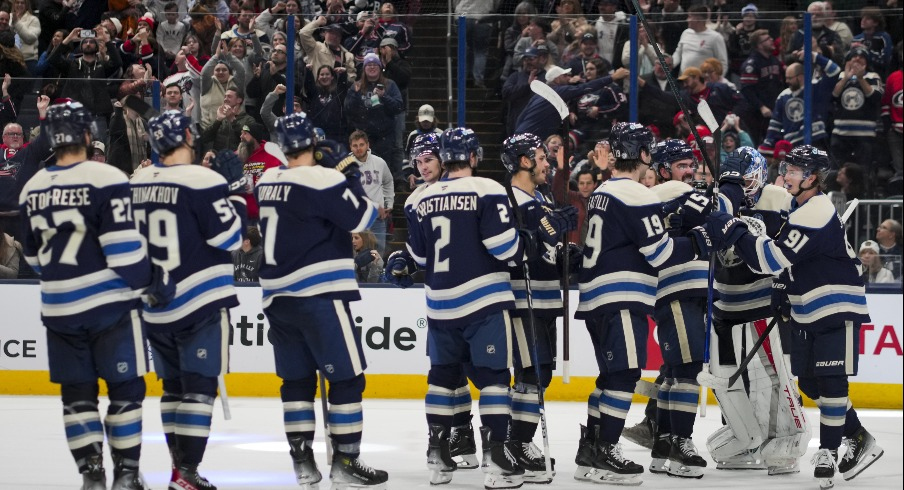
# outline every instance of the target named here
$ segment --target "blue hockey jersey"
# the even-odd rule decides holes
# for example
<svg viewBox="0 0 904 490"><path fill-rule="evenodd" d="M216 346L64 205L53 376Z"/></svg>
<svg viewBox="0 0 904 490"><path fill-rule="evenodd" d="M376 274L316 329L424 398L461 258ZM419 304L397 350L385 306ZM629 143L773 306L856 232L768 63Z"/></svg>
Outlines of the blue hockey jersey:
<svg viewBox="0 0 904 490"><path fill-rule="evenodd" d="M738 257L736 251L732 248L720 254L715 276L714 287L718 294L718 299L714 304L714 316L729 322L748 322L772 316L772 311L770 307L773 278L772 274L761 274L756 272ZM751 208L741 205L742 191L738 185L720 187L720 206L723 211L736 216L747 216L759 219L765 224L767 235L773 238L777 237L785 224L790 210L792 197L784 188L769 184L762 189L760 197L756 204Z"/></svg>
<svg viewBox="0 0 904 490"><path fill-rule="evenodd" d="M641 314L653 314L658 285L657 269L688 262L696 257L688 238L671 239L665 231L661 217L662 203L652 191L636 181L625 178L614 178L604 182L588 199L588 229L579 281L580 296L576 318L585 319L602 314L626 309Z"/></svg>
<svg viewBox="0 0 904 490"><path fill-rule="evenodd" d="M242 220L239 213L244 211L243 199L239 205L239 212L230 197L225 179L213 170L197 165L179 165L167 166L158 164L140 171L132 180L132 200L135 210L135 218L142 235L146 238L151 259L166 270L176 285L176 296L166 307L145 306L144 319L151 326L179 329L210 315L222 308L230 308L238 305L234 285L232 260L230 252L239 248L242 242Z"/></svg>
<svg viewBox="0 0 904 490"><path fill-rule="evenodd" d="M562 316L562 303L560 278L557 267L540 258L528 262L533 307L535 316L543 318L557 317ZM542 193L536 191L534 197L523 190L513 186L512 190L518 205L523 228L534 230L540 228L540 220L549 213L553 205ZM516 307L514 316L526 318L528 314L527 293L522 264L510 268L511 278L511 286L515 297Z"/></svg>
<svg viewBox="0 0 904 490"><path fill-rule="evenodd" d="M333 169L317 166L287 167L281 166L267 170L259 181L255 190L260 207L264 253L260 273L264 308L268 307L274 298L279 296L302 297L318 296L349 301L360 300L360 295L356 279L351 240L351 233L367 229L377 217L377 207L360 189L351 187L343 174Z"/></svg>
<svg viewBox="0 0 904 490"><path fill-rule="evenodd" d="M851 321L857 324L869 321L869 317L863 285L860 275L857 256L846 240L843 226L831 201L823 194L818 194L799 207L792 200L792 209L787 223L775 239L768 237L756 237L746 233L735 245L736 252L754 271L764 274L774 274L788 267L790 274L790 283L787 291L791 306L791 318L802 327L814 327L822 323L835 323Z"/></svg>
<svg viewBox="0 0 904 490"><path fill-rule="evenodd" d="M128 180L122 172L109 165L92 161L86 161L70 166L52 166L39 171L23 188L19 201L21 215L27 220L22 250L27 261L41 276L42 319L47 326L77 325L102 315L121 313L140 306L139 294L151 282L151 268L145 244L135 226Z"/></svg>
<svg viewBox="0 0 904 490"><path fill-rule="evenodd" d="M691 260L685 262L663 267L658 270L658 283L656 295L656 303L667 303L677 299L706 297L708 288L709 265L708 261L700 260ZM686 205L698 206L700 211L707 206L708 198L686 183L678 181L668 181L652 187L652 190L661 201L664 207L668 207L674 209L674 205L688 206ZM681 237L687 230L677 230L668 233L674 237Z"/></svg>
<svg viewBox="0 0 904 490"><path fill-rule="evenodd" d="M444 179L424 188L417 199L410 202L414 221L409 228L408 251L419 266L426 268L425 285L428 318L436 325L454 326L467 324L487 314L514 308L514 298L505 261L513 260L520 262L523 251L513 220L512 212L505 189L498 183L489 179L477 177Z"/></svg>

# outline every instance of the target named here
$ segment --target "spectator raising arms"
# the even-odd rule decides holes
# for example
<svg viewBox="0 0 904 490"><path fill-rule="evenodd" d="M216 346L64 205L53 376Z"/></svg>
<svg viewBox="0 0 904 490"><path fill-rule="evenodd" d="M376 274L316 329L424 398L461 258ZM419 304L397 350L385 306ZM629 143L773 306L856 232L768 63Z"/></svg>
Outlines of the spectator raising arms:
<svg viewBox="0 0 904 490"><path fill-rule="evenodd" d="M37 64L38 56L38 42L42 27L37 17L32 14L33 9L31 5L31 0L12 0L12 10L10 14L9 24L18 37L19 43L18 47L23 57L29 72L33 75Z"/></svg>

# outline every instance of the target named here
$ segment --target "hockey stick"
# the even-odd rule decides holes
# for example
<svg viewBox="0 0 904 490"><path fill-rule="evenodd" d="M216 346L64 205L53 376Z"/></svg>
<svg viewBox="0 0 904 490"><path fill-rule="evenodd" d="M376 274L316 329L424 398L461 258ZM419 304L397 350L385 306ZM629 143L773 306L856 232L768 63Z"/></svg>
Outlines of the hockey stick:
<svg viewBox="0 0 904 490"><path fill-rule="evenodd" d="M563 170L565 174L563 181L563 198L567 200L569 175L569 134L570 130L569 111L567 104L553 89L546 84L538 80L533 80L530 85L531 90L551 104L556 109L563 123L563 131L562 138L564 150L563 157ZM570 258L567 252L568 242L568 233L563 233L563 246L565 250L562 267L565 272L563 276L563 375L563 384L570 384L570 310L569 306L570 278Z"/></svg>
<svg viewBox="0 0 904 490"><path fill-rule="evenodd" d="M544 461L547 479L552 483L552 467L546 417L545 412L544 390L539 362L539 357L536 332L532 302L532 294L530 285L529 266L525 259L522 264L529 318L528 324L532 339L532 361L537 378L538 396L538 404L543 442ZM523 229L523 222L519 207L510 182L505 186L512 207L512 211L515 216L519 229ZM567 316L566 312L563 316Z"/></svg>
<svg viewBox="0 0 904 490"><path fill-rule="evenodd" d="M225 420L231 420L231 412L229 404L228 393L227 393L224 375L220 375L217 379L218 379L218 385L220 398L224 417Z"/></svg>
<svg viewBox="0 0 904 490"><path fill-rule="evenodd" d="M710 350L710 341L713 319L715 259L715 254L711 254L709 258L707 285L707 312L704 339L704 354L702 371L709 372ZM714 136L714 145L717 149L716 154L715 170L718 171L720 155L719 149L721 145L719 143L721 134L719 125L705 99L701 100L697 108L698 112L708 128ZM708 400L708 391L707 387L701 387L700 406L700 418L706 417ZM718 176L713 173L713 184L711 200L713 208L717 208L718 200ZM700 152L704 155L707 150L704 145Z"/></svg>
<svg viewBox="0 0 904 490"><path fill-rule="evenodd" d="M756 354L758 350L762 345L777 322L778 316L774 316L766 328L738 368L729 378L720 377L712 374L707 370L701 372L698 376L698 381L702 386L706 386L713 389L727 389L733 385L738 379ZM854 199L848 206L841 218L842 224L846 223L849 218L859 204L859 199Z"/></svg>
<svg viewBox="0 0 904 490"><path fill-rule="evenodd" d="M328 407L327 394L326 379L322 372L318 372L319 376L321 401L322 407L322 415L324 430L324 436L326 448L327 462L328 464L332 464L332 459L333 453L328 421Z"/></svg>
<svg viewBox="0 0 904 490"><path fill-rule="evenodd" d="M651 42L659 62L665 74L673 96L678 104L681 111L688 117L692 114L686 106L685 102L680 96L677 85L671 73L671 67L666 63L665 58L657 42ZM717 177L716 170L706 151L702 140L696 129L696 125L690 123L688 124L696 142L701 151L704 161L713 176ZM632 5L638 18L643 25L644 29L649 35L654 32L650 27L638 3L638 0L631 0Z"/></svg>

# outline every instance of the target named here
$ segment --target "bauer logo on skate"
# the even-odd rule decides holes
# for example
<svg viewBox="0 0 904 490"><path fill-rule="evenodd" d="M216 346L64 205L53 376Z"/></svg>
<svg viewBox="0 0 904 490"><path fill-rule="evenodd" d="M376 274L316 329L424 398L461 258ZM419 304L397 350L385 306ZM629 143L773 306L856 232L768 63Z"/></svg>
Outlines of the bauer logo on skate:
<svg viewBox="0 0 904 490"><path fill-rule="evenodd" d="M353 334L360 337L367 363L368 388L365 396L417 398L426 387L425 374L430 366L426 354L429 326L425 320L426 306L423 290L416 287L405 289L366 286L361 288L362 300L350 304ZM45 330L40 320L40 290L37 284L0 284L0 310L6 315L0 325L0 393L51 394L60 389L47 381L47 350ZM852 393L859 406L901 407L902 369L902 303L898 294L868 294L867 300L872 322L861 327L859 339L860 356L858 376L852 379ZM240 305L231 311L229 390L232 395L274 396L279 393L271 345L268 339L269 326L261 304L261 290L256 287L238 287ZM582 322L571 322L571 385L559 385L555 393L569 393L567 399L587 398L582 384L598 374L592 344ZM662 361L659 347L657 326L650 320L645 377L653 377ZM570 304L573 311L577 306L577 291L573 290ZM157 381L153 374L148 380L150 389L157 389ZM562 359L561 334L557 358ZM560 367L555 376L562 376Z"/></svg>

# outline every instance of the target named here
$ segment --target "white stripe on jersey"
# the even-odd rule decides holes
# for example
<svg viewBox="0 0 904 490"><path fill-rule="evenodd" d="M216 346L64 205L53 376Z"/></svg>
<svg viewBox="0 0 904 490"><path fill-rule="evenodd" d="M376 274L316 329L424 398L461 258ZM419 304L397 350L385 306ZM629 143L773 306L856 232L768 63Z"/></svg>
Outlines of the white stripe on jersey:
<svg viewBox="0 0 904 490"><path fill-rule="evenodd" d="M673 242L667 234L663 234L660 240L653 244L646 247L639 248L639 250L645 257L648 263L653 267L658 268L671 256L674 246Z"/></svg>
<svg viewBox="0 0 904 490"><path fill-rule="evenodd" d="M772 240L767 237L757 237L756 242L757 264L750 264L751 269L755 272L765 274L774 274L782 270L791 266L792 264L785 256L778 245Z"/></svg>
<svg viewBox="0 0 904 490"><path fill-rule="evenodd" d="M378 212L377 205L367 197L363 197L364 201L372 205L367 206L367 209L360 222L349 232L353 233L357 233L369 228L375 220L377 212Z"/></svg>
<svg viewBox="0 0 904 490"><path fill-rule="evenodd" d="M830 284L819 287L802 295L789 295L792 318L799 323L813 323L832 314L849 313L868 315L868 309L866 303L863 286Z"/></svg>
<svg viewBox="0 0 904 490"><path fill-rule="evenodd" d="M622 302L637 302L653 307L655 303L655 297L658 281L656 276L641 273L626 271L619 271L614 273L604 274L595 278L590 282L580 284L580 299L578 311L591 311L606 304Z"/></svg>
<svg viewBox="0 0 904 490"><path fill-rule="evenodd" d="M353 258L330 260L316 263L297 270L288 275L279 278L269 279L260 278L263 296L263 304L265 308L269 306L274 297L279 296L307 297L327 293L333 293L343 291L357 291L358 287L354 272L354 262Z"/></svg>
<svg viewBox="0 0 904 490"><path fill-rule="evenodd" d="M136 291L129 288L123 279L110 269L104 269L100 271L75 278L57 281L41 281L42 299L42 313L46 316L56 317L79 314L99 306L137 299L141 291Z"/></svg>
<svg viewBox="0 0 904 490"><path fill-rule="evenodd" d="M510 277L507 272L495 272L475 278L451 289L433 289L425 285L428 317L437 320L451 320L464 317L481 309L494 304L515 301L511 290ZM469 294L478 293L482 290L487 291L470 300L466 298Z"/></svg>
<svg viewBox="0 0 904 490"><path fill-rule="evenodd" d="M677 265L659 270L658 283L657 298L662 298L680 291L695 289L708 289L708 273L709 267L707 262L698 260L694 260L687 263Z"/></svg>
<svg viewBox="0 0 904 490"><path fill-rule="evenodd" d="M771 290L773 278L771 276L761 278L750 284L732 285L722 283L718 281L714 282L714 287L719 294L719 298L715 303L718 309L727 312L734 312L747 311L770 306L771 302ZM745 299L739 299L742 294Z"/></svg>
<svg viewBox="0 0 904 490"><path fill-rule="evenodd" d="M406 243L406 248L409 254L418 266L422 267L426 267L427 259L416 254L409 243Z"/></svg>
<svg viewBox="0 0 904 490"><path fill-rule="evenodd" d="M133 346L135 350L137 376L144 376L147 372L147 347L145 344L145 337L142 328L142 324L138 309L134 309L130 311L130 317L133 341Z"/></svg>
<svg viewBox="0 0 904 490"><path fill-rule="evenodd" d="M501 234L484 239L483 243L487 250L499 260L504 261L508 260L514 256L517 251L519 242L516 230L513 228L509 228ZM507 248L493 252L493 250L504 245L509 245Z"/></svg>
<svg viewBox="0 0 904 490"><path fill-rule="evenodd" d="M229 251L236 250L241 247L243 241L241 225L242 227L242 219L234 219L233 224L229 229L212 238L208 239L206 243L213 247Z"/></svg>
<svg viewBox="0 0 904 490"><path fill-rule="evenodd" d="M561 283L557 280L548 280L544 281L532 279L530 282L531 286L533 308L539 310L547 309L549 310L561 308L563 305L561 295ZM526 293L525 280L512 280L512 289L515 294L516 308L526 310L528 306L526 298Z"/></svg>
<svg viewBox="0 0 904 490"><path fill-rule="evenodd" d="M355 342L354 333L350 320L349 315L345 308L345 303L341 300L334 300L333 303L346 348L353 371L356 376L362 374L363 370L360 356Z"/></svg>
<svg viewBox="0 0 904 490"><path fill-rule="evenodd" d="M233 282L234 273L232 264L222 264L197 272L177 283L175 296L171 303L164 308L156 309L144 309L144 318L148 323L159 324L165 324L175 322L196 311L203 306L221 299L229 298L235 294Z"/></svg>

